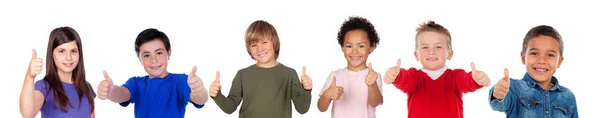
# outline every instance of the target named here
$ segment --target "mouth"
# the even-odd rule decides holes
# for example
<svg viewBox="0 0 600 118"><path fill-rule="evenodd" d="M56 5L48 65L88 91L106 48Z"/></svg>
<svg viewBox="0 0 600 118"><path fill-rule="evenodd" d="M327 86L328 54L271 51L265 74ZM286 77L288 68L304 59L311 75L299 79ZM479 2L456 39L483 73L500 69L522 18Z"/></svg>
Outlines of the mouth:
<svg viewBox="0 0 600 118"><path fill-rule="evenodd" d="M433 57L429 58L426 58L427 61L435 61L439 60L439 58Z"/></svg>
<svg viewBox="0 0 600 118"><path fill-rule="evenodd" d="M157 66L151 66L150 69L155 70L157 70L161 68L163 66L161 65Z"/></svg>
<svg viewBox="0 0 600 118"><path fill-rule="evenodd" d="M349 56L351 60L358 60L362 58L362 56Z"/></svg>
<svg viewBox="0 0 600 118"><path fill-rule="evenodd" d="M545 68L534 68L536 67L533 68L535 72L540 73L545 73L549 71L549 69Z"/></svg>
<svg viewBox="0 0 600 118"><path fill-rule="evenodd" d="M64 63L62 64L66 67L73 67L74 63Z"/></svg>
<svg viewBox="0 0 600 118"><path fill-rule="evenodd" d="M257 54L258 59L259 58L262 58L266 56L268 53L269 52L263 52L265 53L261 53Z"/></svg>

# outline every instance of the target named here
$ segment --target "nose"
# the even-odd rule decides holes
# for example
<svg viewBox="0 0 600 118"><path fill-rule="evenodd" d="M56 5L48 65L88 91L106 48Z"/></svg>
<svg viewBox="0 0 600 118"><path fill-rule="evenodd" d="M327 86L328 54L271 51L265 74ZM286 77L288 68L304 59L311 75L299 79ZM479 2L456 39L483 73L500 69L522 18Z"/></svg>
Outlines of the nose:
<svg viewBox="0 0 600 118"><path fill-rule="evenodd" d="M73 58L70 56L74 55L70 52L68 52L65 59L67 60L71 60Z"/></svg>
<svg viewBox="0 0 600 118"><path fill-rule="evenodd" d="M151 59L152 63L157 63L158 61L157 60L157 56L153 55L152 57L151 55Z"/></svg>
<svg viewBox="0 0 600 118"><path fill-rule="evenodd" d="M538 58L537 63L540 64L546 64L547 62L548 57L544 56L540 56L540 58Z"/></svg>
<svg viewBox="0 0 600 118"><path fill-rule="evenodd" d="M436 52L432 49L429 49L427 50L429 55L434 55L435 53Z"/></svg>

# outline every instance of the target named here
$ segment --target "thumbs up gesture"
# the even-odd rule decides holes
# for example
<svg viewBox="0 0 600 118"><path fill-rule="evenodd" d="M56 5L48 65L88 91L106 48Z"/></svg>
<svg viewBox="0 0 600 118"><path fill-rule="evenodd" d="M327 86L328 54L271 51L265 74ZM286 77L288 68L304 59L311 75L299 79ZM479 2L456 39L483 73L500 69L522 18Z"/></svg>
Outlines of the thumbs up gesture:
<svg viewBox="0 0 600 118"><path fill-rule="evenodd" d="M504 77L500 80L498 82L495 86L493 93L493 96L497 99L504 99L504 98L507 94L509 91L510 83L509 72L507 68L505 68L504 71Z"/></svg>
<svg viewBox="0 0 600 118"><path fill-rule="evenodd" d="M216 77L215 82L214 80L211 84L211 87L209 88L210 96L212 97L216 97L218 93L218 92L221 88L220 81L220 73L218 70L216 73Z"/></svg>
<svg viewBox="0 0 600 118"><path fill-rule="evenodd" d="M336 78L337 77L333 76L333 80L331 85L330 86L325 92L324 94L325 94L327 98L334 100L339 100L343 93L343 90L344 88L340 86L336 86Z"/></svg>
<svg viewBox="0 0 600 118"><path fill-rule="evenodd" d="M400 70L401 60L399 59L398 58L397 63L394 67L390 67L387 71L385 76L384 77L384 82L387 84L389 84L395 81L398 75Z"/></svg>
<svg viewBox="0 0 600 118"><path fill-rule="evenodd" d="M376 81L378 77L378 74L374 71L371 63L368 64L369 71L366 77L365 82L368 85L366 86L371 86L375 85L376 87L376 84L377 86Z"/></svg>
<svg viewBox="0 0 600 118"><path fill-rule="evenodd" d="M475 65L472 61L471 64L472 71L471 73L472 75L472 77L477 84L481 86L485 86L486 87L490 85L490 83L491 83L489 78L485 72L477 70L475 67Z"/></svg>
<svg viewBox="0 0 600 118"><path fill-rule="evenodd" d="M311 80L310 76L306 75L306 67L303 67L302 69L301 82L305 90L312 90L312 78Z"/></svg>
<svg viewBox="0 0 600 118"><path fill-rule="evenodd" d="M32 58L31 58L27 73L27 76L33 79L34 78L41 73L41 71L43 68L43 59L39 58L37 58L37 55L35 50L32 50Z"/></svg>
<svg viewBox="0 0 600 118"><path fill-rule="evenodd" d="M203 82L196 74L197 67L195 65L192 69L191 73L188 76L188 84L190 88L191 92L191 96L193 96L197 95L202 94L206 95L205 90L203 84Z"/></svg>
<svg viewBox="0 0 600 118"><path fill-rule="evenodd" d="M105 72L104 70L103 75L105 79L106 80L102 80L98 86L98 95L99 99L103 100L107 99L110 95L110 93L114 87L114 85L111 79L108 75L106 71Z"/></svg>

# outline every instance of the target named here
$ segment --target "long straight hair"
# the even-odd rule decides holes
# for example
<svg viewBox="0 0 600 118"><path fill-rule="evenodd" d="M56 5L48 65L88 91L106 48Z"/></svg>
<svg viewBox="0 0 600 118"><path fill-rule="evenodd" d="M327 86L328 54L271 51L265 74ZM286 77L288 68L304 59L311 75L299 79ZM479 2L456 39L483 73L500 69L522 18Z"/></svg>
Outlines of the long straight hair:
<svg viewBox="0 0 600 118"><path fill-rule="evenodd" d="M60 45L71 42L71 41L75 41L78 48L79 55L79 59L78 63L76 67L72 72L72 81L74 81L75 86L79 99L80 104L84 95L86 96L88 101L91 106L91 110L94 111L93 90L90 84L86 81L84 65L84 61L81 41L79 35L73 28L69 27L60 27L53 30L50 35L47 49L46 60L46 75L43 79L50 85L47 92L52 91L54 96L55 105L59 106L63 112L68 112L67 110L68 106L73 106L69 101L64 90L61 82L57 72L58 70L54 62L53 53L54 49Z"/></svg>

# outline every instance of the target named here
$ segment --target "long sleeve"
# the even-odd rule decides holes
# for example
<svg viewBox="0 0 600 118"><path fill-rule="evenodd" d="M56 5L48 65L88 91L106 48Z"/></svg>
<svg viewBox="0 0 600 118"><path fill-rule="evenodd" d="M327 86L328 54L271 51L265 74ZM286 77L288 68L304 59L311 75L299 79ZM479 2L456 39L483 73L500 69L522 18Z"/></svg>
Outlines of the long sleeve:
<svg viewBox="0 0 600 118"><path fill-rule="evenodd" d="M238 70L238 72L234 78L232 83L231 88L229 92L229 94L226 98L221 92L221 91L218 92L216 97L213 98L213 99L218 106L222 109L222 111L228 114L229 114L233 113L241 102L243 97L242 90L242 81L241 74Z"/></svg>
<svg viewBox="0 0 600 118"><path fill-rule="evenodd" d="M452 75L456 83L457 90L461 93L464 93L473 92L483 87L483 86L478 85L473 79L472 74L473 73L469 72L468 73L461 69L454 69L456 70L452 70Z"/></svg>
<svg viewBox="0 0 600 118"><path fill-rule="evenodd" d="M309 109L311 102L311 91L309 91L305 90L299 80L298 75L296 72L297 71L292 71L290 75L291 77L291 92L292 90L291 96L293 103L295 107L296 111L302 114L306 113Z"/></svg>
<svg viewBox="0 0 600 118"><path fill-rule="evenodd" d="M422 78L417 76L418 70L414 68L410 68L409 70L401 69L396 79L392 84L405 93L410 94L411 94L416 90L418 86L418 82L422 82Z"/></svg>

